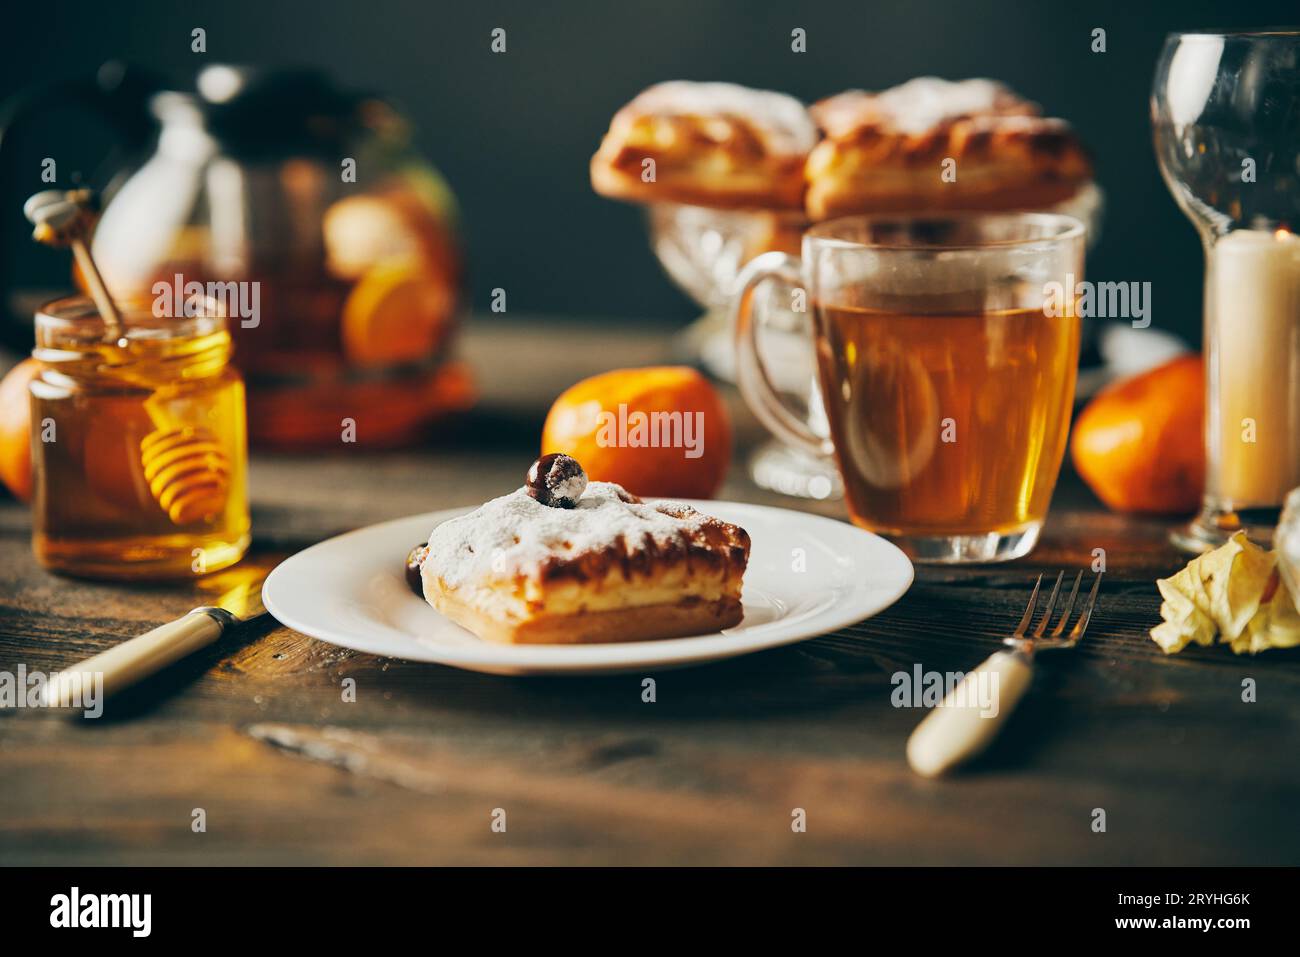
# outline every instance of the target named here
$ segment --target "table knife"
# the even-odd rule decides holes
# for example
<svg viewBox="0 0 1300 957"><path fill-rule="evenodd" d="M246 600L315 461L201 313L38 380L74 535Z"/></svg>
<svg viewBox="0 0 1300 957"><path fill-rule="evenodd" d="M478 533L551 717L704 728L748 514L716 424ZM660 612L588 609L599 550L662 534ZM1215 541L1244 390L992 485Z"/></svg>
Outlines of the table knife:
<svg viewBox="0 0 1300 957"><path fill-rule="evenodd" d="M130 686L214 642L230 629L247 623L267 614L260 597L263 577L254 580L237 586L222 594L215 604L197 607L182 617L115 646L59 673L44 689L44 705L55 708L73 700L83 685L83 674L102 674L104 697L109 696Z"/></svg>

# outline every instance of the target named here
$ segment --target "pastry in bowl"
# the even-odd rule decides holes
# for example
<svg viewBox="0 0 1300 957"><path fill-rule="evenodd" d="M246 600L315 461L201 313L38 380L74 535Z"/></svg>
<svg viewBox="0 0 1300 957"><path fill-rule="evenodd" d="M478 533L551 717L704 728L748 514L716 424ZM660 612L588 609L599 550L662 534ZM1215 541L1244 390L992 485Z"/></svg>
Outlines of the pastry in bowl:
<svg viewBox="0 0 1300 957"><path fill-rule="evenodd" d="M755 90L733 84L674 81L652 85L619 110L591 163L591 179L596 192L614 198L646 203L666 202L720 208L802 209L805 159L817 140L817 129L803 103L782 93Z"/></svg>
<svg viewBox="0 0 1300 957"><path fill-rule="evenodd" d="M551 454L533 463L526 486L438 526L429 537L427 553L417 559L423 596L438 611L485 640L508 643L573 644L659 639L713 632L738 624L742 620L741 586L751 544L745 530L673 501L644 502L615 483L588 482L579 464L569 456Z"/></svg>
<svg viewBox="0 0 1300 957"><path fill-rule="evenodd" d="M883 92L847 91L815 104L810 110L825 137L808 157L806 209L813 220L860 213L961 209L982 211L1044 208L1073 197L1092 180L1091 164L1080 142L1066 121L1041 116L1039 107L992 80L975 79L953 82L922 76ZM942 175L947 158L956 161L947 179Z"/></svg>

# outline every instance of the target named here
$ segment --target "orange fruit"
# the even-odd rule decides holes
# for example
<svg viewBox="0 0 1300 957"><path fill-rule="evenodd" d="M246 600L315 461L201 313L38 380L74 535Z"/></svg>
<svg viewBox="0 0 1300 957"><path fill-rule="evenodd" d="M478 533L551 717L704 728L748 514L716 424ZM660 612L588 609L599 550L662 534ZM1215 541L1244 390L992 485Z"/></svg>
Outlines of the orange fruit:
<svg viewBox="0 0 1300 957"><path fill-rule="evenodd" d="M32 485L30 438L30 413L29 382L39 374L40 363L30 358L15 365L0 383L0 479L16 498L25 502L30 500Z"/></svg>
<svg viewBox="0 0 1300 957"><path fill-rule="evenodd" d="M591 480L616 482L634 494L655 497L708 498L716 493L727 471L731 454L731 427L725 405L718 391L699 373L685 366L613 370L578 382L557 398L544 423L541 453L563 452L579 460Z"/></svg>
<svg viewBox="0 0 1300 957"><path fill-rule="evenodd" d="M1191 512L1199 506L1205 481L1204 416L1204 371L1201 356L1186 354L1148 371L1106 387L1089 402L1076 421L1071 447L1074 466L1093 491L1111 510L1157 513Z"/></svg>
<svg viewBox="0 0 1300 957"><path fill-rule="evenodd" d="M387 264L373 267L364 274L349 294L342 311L342 339L344 351L349 361L360 366L386 365L425 360L436 352L449 326L448 322L453 306L453 291L446 283L430 273L420 262Z"/></svg>

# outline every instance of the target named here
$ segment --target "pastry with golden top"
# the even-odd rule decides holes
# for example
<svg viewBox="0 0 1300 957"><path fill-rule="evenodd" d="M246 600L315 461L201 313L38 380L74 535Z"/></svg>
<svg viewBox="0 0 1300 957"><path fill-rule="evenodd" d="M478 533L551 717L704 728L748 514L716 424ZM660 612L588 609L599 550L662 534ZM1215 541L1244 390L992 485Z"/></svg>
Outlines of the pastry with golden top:
<svg viewBox="0 0 1300 957"><path fill-rule="evenodd" d="M983 211L1042 208L1071 198L1092 180L1091 164L1082 145L1065 120L1041 117L1039 107L992 80L974 78L954 83L933 77L921 77L880 93L849 91L816 103L810 110L825 137L810 154L806 166L808 216L816 220L857 213L963 209ZM951 177L944 178L944 159L955 159Z"/></svg>
<svg viewBox="0 0 1300 957"><path fill-rule="evenodd" d="M803 103L782 93L755 90L733 84L674 81L652 85L619 110L590 165L594 190L609 197L643 203L666 202L721 208L802 209L804 188L803 165L817 138L817 129Z"/></svg>
<svg viewBox="0 0 1300 957"><path fill-rule="evenodd" d="M438 611L485 640L521 644L577 644L660 639L712 632L737 625L742 619L741 588L750 548L749 535L741 528L672 501L644 502L614 483L588 482L579 464L568 456L551 454L534 463L525 486L435 528L420 566L424 597Z"/></svg>

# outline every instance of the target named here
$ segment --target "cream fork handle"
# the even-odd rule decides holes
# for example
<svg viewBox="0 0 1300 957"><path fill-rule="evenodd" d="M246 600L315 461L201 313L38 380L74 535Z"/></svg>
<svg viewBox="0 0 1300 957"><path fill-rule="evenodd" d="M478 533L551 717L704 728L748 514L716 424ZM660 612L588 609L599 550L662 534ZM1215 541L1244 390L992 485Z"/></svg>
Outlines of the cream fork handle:
<svg viewBox="0 0 1300 957"><path fill-rule="evenodd" d="M1033 670L1029 656L1019 650L1003 650L995 653L966 675L938 707L932 709L910 736L907 747L907 759L916 772L927 777L937 776L978 755L988 747L1030 684ZM996 678L995 713L988 714L979 704L978 681L992 682L994 674Z"/></svg>

